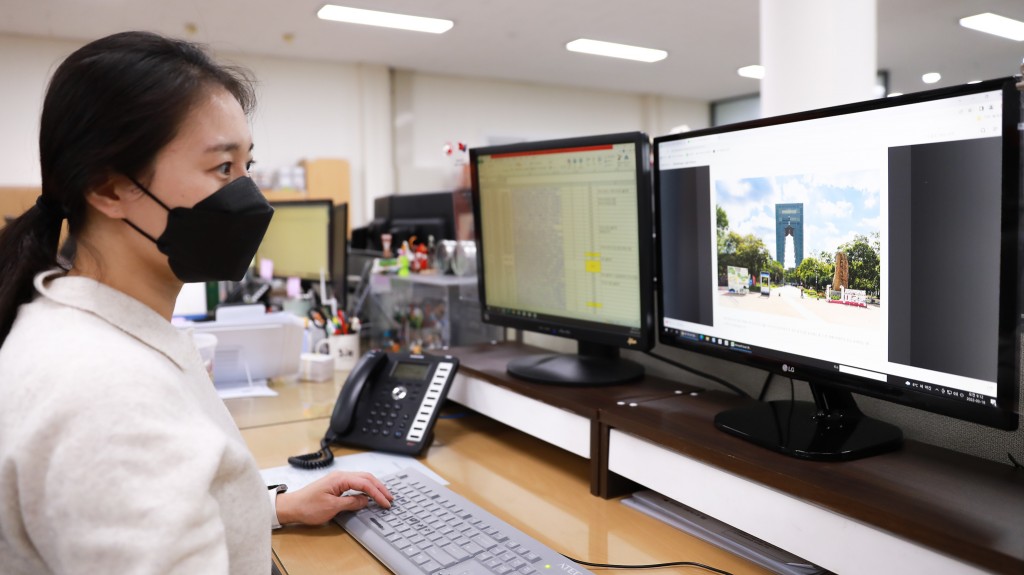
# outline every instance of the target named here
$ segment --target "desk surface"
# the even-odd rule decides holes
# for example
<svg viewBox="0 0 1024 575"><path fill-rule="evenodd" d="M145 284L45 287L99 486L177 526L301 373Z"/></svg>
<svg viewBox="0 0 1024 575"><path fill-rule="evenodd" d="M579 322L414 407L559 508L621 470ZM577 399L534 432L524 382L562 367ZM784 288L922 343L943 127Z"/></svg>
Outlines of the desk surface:
<svg viewBox="0 0 1024 575"><path fill-rule="evenodd" d="M618 499L604 500L589 493L589 462L488 418L470 412L439 420L435 432L435 442L422 462L448 480L452 489L559 552L587 561L623 563L653 563L671 561L698 561L738 575L769 573L761 568L622 505ZM289 455L317 450L333 404L332 389L339 384L275 382L272 386L281 393L278 397L231 400L226 401L261 469L282 465ZM289 573L388 573L384 567L335 524L316 527L286 527L273 533L273 547L279 562ZM672 572L696 572L691 568L679 568ZM352 452L336 448L336 455Z"/></svg>
<svg viewBox="0 0 1024 575"><path fill-rule="evenodd" d="M333 381L311 382L288 380L272 380L268 386L278 393L278 397L250 397L225 399L225 404L240 429L244 430L249 428L318 419L329 418L341 389L348 375L346 372L336 372Z"/></svg>

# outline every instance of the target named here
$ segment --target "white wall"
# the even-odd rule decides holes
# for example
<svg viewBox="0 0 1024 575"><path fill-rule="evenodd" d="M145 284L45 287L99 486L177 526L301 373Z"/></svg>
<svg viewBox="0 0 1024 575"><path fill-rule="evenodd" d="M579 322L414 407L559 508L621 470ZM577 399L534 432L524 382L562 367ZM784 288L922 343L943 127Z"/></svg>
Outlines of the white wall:
<svg viewBox="0 0 1024 575"><path fill-rule="evenodd" d="M390 159L390 137L386 138L384 153L372 142L374 134L390 134L389 114L366 114L367 109L378 112L382 104L385 111L390 109L390 88L379 81L381 76L387 77L387 69L323 61L311 61L233 54L226 54L220 58L250 69L257 80L258 105L253 121L255 170L273 171L282 167L293 166L305 159L344 158L351 164L351 211L353 225L361 225L369 219L366 209L366 179L380 172L379 159L382 153ZM369 174L366 169L370 159L375 160ZM384 168L386 174L391 174L389 159ZM377 106L367 106L366 101L376 102Z"/></svg>
<svg viewBox="0 0 1024 575"><path fill-rule="evenodd" d="M709 125L708 106L705 102L491 80L453 77L406 71L389 72L386 67L223 53L218 58L251 69L257 80L258 105L253 122L256 169L271 171L309 159L338 156L351 162L352 224L360 225L371 219L373 198L398 192L436 191L456 188L461 171L454 158L443 155L442 145L461 141L472 146L523 140L587 135L620 131L642 130L654 136L668 133L670 128L684 123L695 129ZM0 186L39 186L37 145L39 116L45 84L56 65L82 43L0 35L0 77L4 78L4 98L0 105Z"/></svg>
<svg viewBox="0 0 1024 575"><path fill-rule="evenodd" d="M641 130L653 136L667 134L671 127L685 123L694 129L708 126L708 103L623 93L596 92L582 89L435 75L409 71L395 71L393 78L395 114L395 156L399 193L434 191L455 188L460 172L455 158L444 155L443 146L448 143L462 142L471 147L522 141Z"/></svg>
<svg viewBox="0 0 1024 575"><path fill-rule="evenodd" d="M0 186L38 186L42 183L39 171L38 142L39 119L45 90L49 77L60 61L78 47L78 43L24 38L0 35L0 78L3 78L0 105Z"/></svg>

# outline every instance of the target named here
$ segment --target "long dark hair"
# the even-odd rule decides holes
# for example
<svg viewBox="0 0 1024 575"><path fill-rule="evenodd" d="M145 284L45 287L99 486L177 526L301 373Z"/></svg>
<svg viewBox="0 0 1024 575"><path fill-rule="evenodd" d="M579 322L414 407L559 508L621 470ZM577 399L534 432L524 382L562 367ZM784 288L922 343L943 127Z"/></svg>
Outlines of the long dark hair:
<svg viewBox="0 0 1024 575"><path fill-rule="evenodd" d="M85 216L85 191L104 183L112 172L136 177L152 165L157 153L174 138L186 114L212 86L220 86L232 93L248 115L256 104L251 76L242 69L218 64L199 45L146 32L124 32L96 40L75 51L59 66L50 81L42 110L39 141L42 193L35 206L0 231L0 346L8 335L19 306L33 298L33 276L58 264L57 252L62 219L68 218L70 240L75 241Z"/></svg>

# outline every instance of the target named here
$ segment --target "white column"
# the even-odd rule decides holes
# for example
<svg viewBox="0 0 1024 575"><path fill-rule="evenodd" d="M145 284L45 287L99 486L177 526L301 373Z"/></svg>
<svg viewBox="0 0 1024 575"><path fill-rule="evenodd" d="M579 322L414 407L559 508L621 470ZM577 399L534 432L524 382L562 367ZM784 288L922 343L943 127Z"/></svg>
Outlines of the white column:
<svg viewBox="0 0 1024 575"><path fill-rule="evenodd" d="M349 209L351 214L352 225L356 227L364 225L373 218L374 198L390 195L395 192L394 164L392 130L391 72L386 66L360 64L358 68L360 88L361 125L360 129L363 158L362 175L362 194L357 197L353 193L352 204Z"/></svg>
<svg viewBox="0 0 1024 575"><path fill-rule="evenodd" d="M771 116L875 98L874 88L877 71L877 13L876 0L760 0L760 62L765 68L765 77L761 82L762 116Z"/></svg>

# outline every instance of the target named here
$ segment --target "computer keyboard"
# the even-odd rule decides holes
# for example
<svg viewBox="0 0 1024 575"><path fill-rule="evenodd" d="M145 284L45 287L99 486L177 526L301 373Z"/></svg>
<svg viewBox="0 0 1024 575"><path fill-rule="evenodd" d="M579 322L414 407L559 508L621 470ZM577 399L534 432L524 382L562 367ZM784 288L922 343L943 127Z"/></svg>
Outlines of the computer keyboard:
<svg viewBox="0 0 1024 575"><path fill-rule="evenodd" d="M340 514L334 519L391 571L399 575L435 574L440 575L533 575L555 571L578 575L590 572L425 475L413 469L407 469L381 478L395 498L391 509L385 510L371 500L369 506L357 512Z"/></svg>

